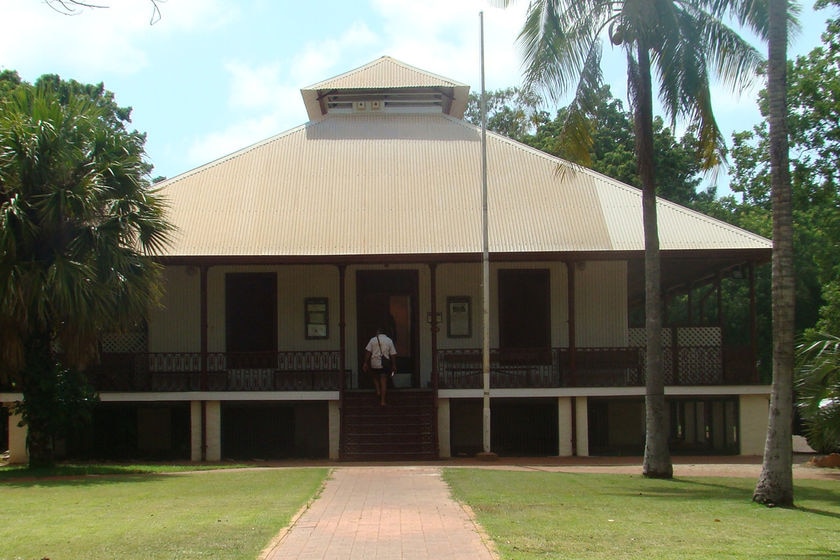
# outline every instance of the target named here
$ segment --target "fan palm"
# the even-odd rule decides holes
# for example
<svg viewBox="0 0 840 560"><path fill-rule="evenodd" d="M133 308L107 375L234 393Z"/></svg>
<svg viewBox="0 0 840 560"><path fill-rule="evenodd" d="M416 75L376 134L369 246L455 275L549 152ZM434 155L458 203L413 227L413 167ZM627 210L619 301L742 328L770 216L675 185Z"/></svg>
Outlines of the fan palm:
<svg viewBox="0 0 840 560"><path fill-rule="evenodd" d="M643 473L649 477L671 478L673 470L668 448L663 369L661 277L654 173L653 126L653 75L657 78L660 104L673 125L682 119L697 129L700 163L707 170L722 162L725 143L712 111L711 76L715 74L735 90L740 90L752 80L764 57L728 25L728 21L750 28L763 38L767 30L767 15L762 2L747 0L531 0L519 39L524 51L525 85L543 90L555 100L573 92L564 132L570 145L579 147L579 161L585 162L590 140L587 116L592 97L603 83L601 61L604 38L624 51L627 64L628 91L634 120L635 149L642 190L645 254L646 318L646 440Z"/></svg>
<svg viewBox="0 0 840 560"><path fill-rule="evenodd" d="M0 362L8 381L23 393L22 416L28 427L28 444L31 466L52 463L50 429L52 412L46 402L61 400L56 393L66 381L66 367L81 368L95 357L97 338L103 329L115 329L142 318L158 294L158 268L150 256L164 245L171 229L164 218L162 201L150 188L146 176L150 167L143 161L143 135L113 125L106 110L89 97L72 95L61 101L52 88L21 85L0 101L0 353Z"/></svg>
<svg viewBox="0 0 840 560"><path fill-rule="evenodd" d="M809 444L818 452L825 453L840 451L840 339L836 336L822 333L813 335L809 341L801 344L797 350L798 365L796 383L798 408L805 424Z"/></svg>

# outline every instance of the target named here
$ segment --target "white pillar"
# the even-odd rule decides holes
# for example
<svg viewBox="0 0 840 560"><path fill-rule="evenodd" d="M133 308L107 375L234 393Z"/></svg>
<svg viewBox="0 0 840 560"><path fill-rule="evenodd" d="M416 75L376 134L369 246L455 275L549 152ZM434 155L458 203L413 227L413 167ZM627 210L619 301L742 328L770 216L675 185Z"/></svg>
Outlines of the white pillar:
<svg viewBox="0 0 840 560"><path fill-rule="evenodd" d="M588 397L575 397L576 441L577 456L589 456L588 435Z"/></svg>
<svg viewBox="0 0 840 560"><path fill-rule="evenodd" d="M27 464L29 459L26 444L27 433L27 428L18 426L21 419L19 415L8 415L9 452L9 464Z"/></svg>
<svg viewBox="0 0 840 560"><path fill-rule="evenodd" d="M206 447L205 461L221 461L221 416L220 401L192 401L190 406L191 422L191 461L198 462L202 461L202 442ZM204 417L202 420L202 402L204 406ZM202 431L205 436L202 438Z"/></svg>
<svg viewBox="0 0 840 560"><path fill-rule="evenodd" d="M572 399L569 397L558 397L557 408L558 406L558 456L573 456L573 447L572 442L573 438L572 425L573 427L572 408Z"/></svg>
<svg viewBox="0 0 840 560"><path fill-rule="evenodd" d="M205 422L206 430L206 446L207 444L206 457L207 461L221 461L221 412L220 401L206 401L206 418Z"/></svg>
<svg viewBox="0 0 840 560"><path fill-rule="evenodd" d="M202 436L201 405L201 401L191 401L190 406L190 422L191 428L190 433L191 447L190 460L193 462L200 462L202 458L201 450Z"/></svg>
<svg viewBox="0 0 840 560"><path fill-rule="evenodd" d="M741 395L739 401L739 433L740 455L763 455L767 431L769 408L769 395Z"/></svg>
<svg viewBox="0 0 840 560"><path fill-rule="evenodd" d="M330 400L328 403L328 422L329 444L328 452L330 460L339 460L340 456L340 435L341 425L340 402L336 400Z"/></svg>
<svg viewBox="0 0 840 560"><path fill-rule="evenodd" d="M439 458L451 458L450 421L450 400L446 398L442 398L438 400L438 409L437 413L438 421L438 436Z"/></svg>

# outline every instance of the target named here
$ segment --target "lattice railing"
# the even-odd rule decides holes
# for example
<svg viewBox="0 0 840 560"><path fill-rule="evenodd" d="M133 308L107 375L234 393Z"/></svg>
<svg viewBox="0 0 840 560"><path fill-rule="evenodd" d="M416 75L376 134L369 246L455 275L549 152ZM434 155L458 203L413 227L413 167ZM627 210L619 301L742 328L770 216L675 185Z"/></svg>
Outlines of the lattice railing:
<svg viewBox="0 0 840 560"><path fill-rule="evenodd" d="M200 390L237 391L339 390L340 386L340 352L336 350L327 351L262 353L206 353L206 367L202 373L203 354L190 352L140 353L103 353L99 364L90 368L89 372L96 388L101 391L196 391Z"/></svg>
<svg viewBox="0 0 840 560"><path fill-rule="evenodd" d="M490 370L490 386L496 388L582 387L605 387L642 386L645 381L645 347L614 347L610 348L579 348L572 351L564 348L519 350L513 351L491 349ZM664 348L665 385L694 385L747 384L757 382L748 369L749 359L734 360L740 353L726 351L719 345L696 345L675 347L669 345ZM483 384L482 353L480 349L447 350L438 351L438 382L440 388L481 388ZM707 332L702 340L707 342L716 335ZM748 348L740 351L745 355L752 355Z"/></svg>

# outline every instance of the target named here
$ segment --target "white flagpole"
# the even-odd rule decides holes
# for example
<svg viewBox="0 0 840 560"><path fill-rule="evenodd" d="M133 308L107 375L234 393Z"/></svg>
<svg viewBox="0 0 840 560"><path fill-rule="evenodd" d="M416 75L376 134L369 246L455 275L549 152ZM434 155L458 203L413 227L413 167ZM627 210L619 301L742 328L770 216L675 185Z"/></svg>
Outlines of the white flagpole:
<svg viewBox="0 0 840 560"><path fill-rule="evenodd" d="M481 100L480 104L481 122L482 191L482 223L483 243L482 266L482 319L483 334L482 357L483 387L483 453L488 456L492 455L491 450L490 376L490 291L488 213L487 164L486 137L486 101L484 63L484 25L483 10L480 14L480 52L481 74Z"/></svg>

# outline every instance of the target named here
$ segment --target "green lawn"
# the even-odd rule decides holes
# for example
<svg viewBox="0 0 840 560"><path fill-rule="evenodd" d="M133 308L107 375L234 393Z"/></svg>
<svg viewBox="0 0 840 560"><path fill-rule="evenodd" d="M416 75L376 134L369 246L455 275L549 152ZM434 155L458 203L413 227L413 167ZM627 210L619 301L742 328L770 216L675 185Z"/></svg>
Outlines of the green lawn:
<svg viewBox="0 0 840 560"><path fill-rule="evenodd" d="M325 468L300 469L232 469L197 472L103 475L33 479L18 471L0 471L0 560L49 558L53 560L104 559L132 560L205 558L253 560L300 508L316 495L329 471Z"/></svg>
<svg viewBox="0 0 840 560"><path fill-rule="evenodd" d="M505 560L524 559L777 559L840 558L840 482L799 480L795 486L797 509L769 509L750 502L755 480L738 478L695 478L667 481L646 479L638 475L577 474L449 468L443 472L456 498L470 505ZM304 504L316 495L329 471L325 468L231 469L202 472L163 472L178 467L65 466L35 478L26 469L0 469L0 560L132 559L253 559Z"/></svg>
<svg viewBox="0 0 840 560"><path fill-rule="evenodd" d="M795 487L796 509L767 508L750 502L756 480L740 478L695 478L670 480L649 480L639 476L506 471L477 469L445 469L445 477L456 498L469 505L505 560L524 559L722 559L840 559L840 482L824 480L799 480Z"/></svg>

